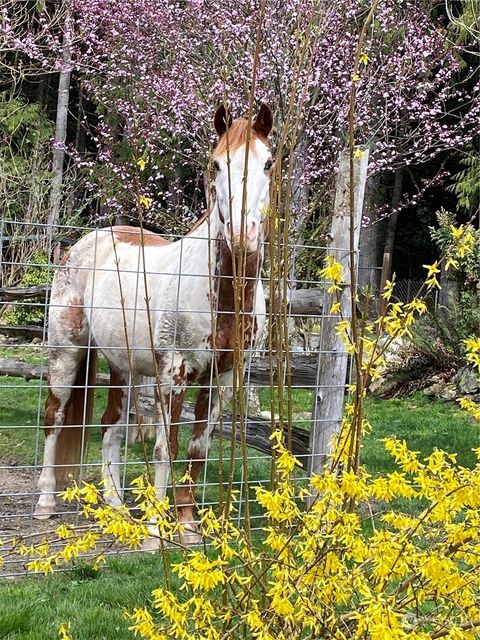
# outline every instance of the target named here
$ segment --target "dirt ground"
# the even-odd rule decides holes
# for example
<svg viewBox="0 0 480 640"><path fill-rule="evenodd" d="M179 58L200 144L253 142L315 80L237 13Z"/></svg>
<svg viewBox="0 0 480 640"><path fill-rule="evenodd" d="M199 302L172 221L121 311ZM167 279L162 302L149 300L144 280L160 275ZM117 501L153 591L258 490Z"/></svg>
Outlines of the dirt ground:
<svg viewBox="0 0 480 640"><path fill-rule="evenodd" d="M10 548L12 539L21 539L25 545L41 541L43 535L54 530L63 522L75 522L78 518L76 513L68 510L67 506L60 504L57 508L58 514L48 520L36 520L32 516L35 505L33 491L36 480L34 468L18 469L12 466L7 468L0 468L0 542L0 555ZM4 565L0 565L0 576L24 573L25 558L15 555L6 555Z"/></svg>

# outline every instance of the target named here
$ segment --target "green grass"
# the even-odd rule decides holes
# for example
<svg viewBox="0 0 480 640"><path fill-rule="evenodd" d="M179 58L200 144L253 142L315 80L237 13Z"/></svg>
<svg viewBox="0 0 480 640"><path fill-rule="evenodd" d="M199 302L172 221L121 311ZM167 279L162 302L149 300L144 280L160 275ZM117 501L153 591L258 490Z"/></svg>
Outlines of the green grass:
<svg viewBox="0 0 480 640"><path fill-rule="evenodd" d="M35 465L36 450L38 450L38 464L43 460L43 445L44 441L43 428L36 425L43 424L43 410L46 394L46 386L38 381L26 382L17 378L4 377L0 377L0 464L13 465ZM206 487L201 496L205 504L218 502L219 450L219 441L214 438L209 455L209 461L206 471ZM142 444L128 445L124 458L125 467L121 472L122 478L125 471L125 486L129 485L132 480L146 471ZM86 463L94 463L99 466L88 468L84 476L85 480L96 482L100 480L101 442L101 429L97 427L91 429L86 458ZM257 483L267 480L270 476L270 462L258 451L251 449L248 456L249 476ZM174 464L175 476L178 481L185 471L185 460L189 437L188 429L180 429L179 438L179 460ZM93 423L98 426L106 404L106 389L98 388L95 392ZM222 467L225 484L229 475L231 446L229 442L225 442L223 447ZM243 472L241 461L237 460L234 471L234 483L240 484ZM147 444L148 460L152 461L154 442L150 440ZM240 449L237 444L235 454L236 459L241 457ZM253 515L261 513L259 509L254 505Z"/></svg>
<svg viewBox="0 0 480 640"><path fill-rule="evenodd" d="M47 577L32 577L0 582L0 640L50 640L57 637L60 624L70 621L72 637L76 640L113 639L120 640L133 638L122 612L148 603L151 590L165 583L161 557L156 555L131 555L121 558L109 558L108 564L97 573L79 569ZM470 466L475 462L472 448L480 446L480 431L477 425L454 405L432 401L421 395L412 398L386 401L372 398L366 400L366 413L374 428L365 439L362 460L373 475L391 471L396 467L380 441L391 434L406 440L409 446L425 457L438 447L457 453L459 464ZM39 398L43 401L44 393L38 382L21 383L16 379L2 378L0 382L4 386L0 391L0 461L9 464L32 464L35 456L37 413ZM251 450L250 477L253 483L269 477L270 462ZM311 404L311 392L295 391L293 395L293 409L295 413L308 411ZM89 451L90 459L99 461L101 438L97 429L92 436ZM96 411L94 419L98 421L105 402L105 389L96 391ZM217 462L208 465L207 482L217 481ZM129 447L129 460L142 460L141 447ZM129 477L141 472L142 464L136 464L128 468ZM269 391L264 391L261 398L263 408L269 408ZM215 488L206 491L206 499L216 500ZM211 454L216 458L218 451L218 442L214 441ZM171 552L169 562L178 562L179 554ZM407 509L412 507L399 501L397 507ZM240 479L241 465L237 463L236 478ZM182 434L182 446L185 451L186 434ZM229 447L226 443L224 456L228 457ZM413 508L418 510L421 506L418 502ZM38 440L44 441L41 432Z"/></svg>
<svg viewBox="0 0 480 640"><path fill-rule="evenodd" d="M4 581L0 588L0 638L7 640L52 640L58 637L58 628L63 623L70 622L72 637L76 640L117 640L130 639L134 636L128 629L128 621L123 618L123 611L146 605L152 590L164 584L162 561L159 555L138 555L120 559L114 558L109 560L109 566L96 573L79 569L46 577L21 578L11 582Z"/></svg>
<svg viewBox="0 0 480 640"><path fill-rule="evenodd" d="M480 446L480 428L469 416L454 404L448 404L436 400L432 400L421 394L417 394L411 398L387 400L368 398L366 402L366 413L373 427L371 432L365 437L362 460L371 472L376 474L394 471L395 464L384 448L382 439L394 435L398 438L405 441L412 450L421 452L423 457L430 455L435 448L458 454L457 459L459 464L470 467L475 464L475 455L472 448Z"/></svg>
<svg viewBox="0 0 480 640"><path fill-rule="evenodd" d="M365 437L362 460L373 474L394 470L394 463L383 447L382 439L391 435L404 439L411 448L418 450L425 456L430 454L435 447L458 453L458 463L472 467L476 458L471 448L480 446L480 432L471 419L455 405L431 400L420 394L411 398L386 401L369 397L366 402L366 414L373 427L372 432ZM26 381L0 376L0 463L16 465L34 465L37 438L41 452L43 445L43 430L35 425L42 424L46 387L37 381ZM143 449L138 445L129 446L127 459L130 478L142 472ZM311 406L312 393L306 390L296 389L292 392L293 413L308 412ZM99 428L92 429L88 454L89 463L101 460L101 433ZM250 465L254 479L266 478L264 468L269 462L252 449ZM106 389L98 388L95 393L94 423L98 425L106 403ZM270 395L268 389L261 389L261 406L267 411L270 407ZM188 437L187 430L180 430L180 455L186 451ZM216 463L209 465L208 481L214 482L216 478ZM211 458L218 458L218 441L214 440L211 452ZM226 443L224 447L224 457L228 458L230 445ZM308 421L302 420L296 424L308 429ZM278 395L274 394L274 406L278 406ZM151 459L153 443L149 443L149 456ZM228 466L224 466L224 473L228 472ZM139 461L139 465L131 465L135 461Z"/></svg>

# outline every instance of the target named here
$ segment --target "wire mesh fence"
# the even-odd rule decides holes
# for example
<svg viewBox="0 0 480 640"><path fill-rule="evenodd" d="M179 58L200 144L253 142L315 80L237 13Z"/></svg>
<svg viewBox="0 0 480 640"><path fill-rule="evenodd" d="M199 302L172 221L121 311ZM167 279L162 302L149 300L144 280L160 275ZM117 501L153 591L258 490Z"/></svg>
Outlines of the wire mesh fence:
<svg viewBox="0 0 480 640"><path fill-rule="evenodd" d="M439 302L438 290L436 289L431 291L425 292L425 288L424 281L411 279L396 280L393 292L394 297L399 301L406 303L410 303L421 294L430 311L436 312L438 308ZM448 282L446 283L442 283L442 286L448 286Z"/></svg>
<svg viewBox="0 0 480 640"><path fill-rule="evenodd" d="M187 470L194 478L195 509L210 506L217 508L228 486L234 493L236 522L242 525L247 507L253 533L266 524L253 498L252 486L271 484L270 432L278 427L290 430L293 449L303 464L298 481L307 482L307 470L311 464L310 429L313 408L318 394L333 387L343 396L345 385L320 378L320 362L334 349L322 333L323 321L329 316L323 283L303 278L296 261L320 263L327 247L299 244L287 247L290 264L285 282L288 300L279 300L268 259L243 277L243 291L254 289L250 306L235 309L225 298L235 276L222 264L221 243L204 220L185 237L162 237L136 228L116 227L112 229L68 228L9 222L1 225L0 406L0 539L18 538L36 541L63 522L85 523L80 510L57 499L64 485L54 478L54 468L67 471L66 484L75 478L97 484L103 477L115 505L120 499L133 509L132 480L149 469L173 500ZM64 422L62 433L76 432L80 439L78 460L54 457L50 445ZM214 328L224 332L235 316L240 317L242 348L235 341L215 342ZM162 421L180 424L178 456L172 438L166 443ZM2 571L7 575L24 571L22 558L8 556ZM245 361L242 391L230 372L239 356ZM287 330L287 343L275 343L274 325L281 317ZM217 424L210 444L206 431ZM212 362L229 361L221 371ZM169 388L161 403L157 391ZM244 408L237 402L240 392L246 399ZM70 422L73 404L78 418ZM98 356L98 370L93 372L94 357ZM93 413L89 420L90 396L93 400ZM234 396L233 405L227 401L228 391ZM242 433L246 438L247 449L242 449ZM67 445L59 438L56 449ZM258 249L268 255L267 244ZM50 365L50 391L47 377Z"/></svg>

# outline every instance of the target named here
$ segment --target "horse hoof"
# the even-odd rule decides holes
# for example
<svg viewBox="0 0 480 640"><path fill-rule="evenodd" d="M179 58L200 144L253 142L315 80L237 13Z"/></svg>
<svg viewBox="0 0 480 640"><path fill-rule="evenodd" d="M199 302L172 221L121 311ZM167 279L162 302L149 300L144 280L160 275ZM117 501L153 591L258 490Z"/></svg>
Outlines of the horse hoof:
<svg viewBox="0 0 480 640"><path fill-rule="evenodd" d="M141 551L144 552L148 552L152 553L158 551L160 548L160 541L158 538L150 537L146 539L145 539L143 543L142 542Z"/></svg>
<svg viewBox="0 0 480 640"><path fill-rule="evenodd" d="M55 506L51 506L37 505L34 512L33 517L38 520L48 520L51 516L56 515Z"/></svg>
<svg viewBox="0 0 480 640"><path fill-rule="evenodd" d="M201 535L197 531L197 529L190 525L184 525L183 532L179 534L180 543L186 546L192 546L201 544L202 540Z"/></svg>

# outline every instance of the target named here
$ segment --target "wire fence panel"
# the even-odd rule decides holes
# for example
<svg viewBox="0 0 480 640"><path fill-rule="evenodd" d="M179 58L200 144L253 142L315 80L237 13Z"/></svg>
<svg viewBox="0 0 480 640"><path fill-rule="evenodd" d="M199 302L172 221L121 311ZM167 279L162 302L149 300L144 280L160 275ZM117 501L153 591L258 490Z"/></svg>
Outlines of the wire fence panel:
<svg viewBox="0 0 480 640"><path fill-rule="evenodd" d="M438 305L438 290L436 289L425 293L425 286L424 281L418 280L406 279L396 281L393 292L393 296L399 301L406 303L411 303L416 297L422 296L430 311L437 311ZM448 286L448 283L442 283L442 286Z"/></svg>
<svg viewBox="0 0 480 640"><path fill-rule="evenodd" d="M0 293L0 539L22 538L28 545L65 522L87 525L78 508L57 498L63 487L75 480L98 483L102 480L111 491L113 505L121 500L133 508L132 481L149 469L159 484L168 475L167 495L174 496L174 485L181 488L185 471L195 476L195 507L216 506L231 477L237 524L242 525L248 502L253 533L266 525L251 487L271 484L271 430L278 427L292 430L292 448L304 465L298 480L306 483L309 458L309 433L313 404L319 389L329 387L328 381L318 379L319 359L329 352L321 334L326 302L323 283L301 277L288 278L288 299L283 306L288 334L288 355L285 345L272 342L271 326L281 300L272 299L268 264L258 275L264 289L256 287L252 306L243 314L242 327L263 324L259 318L252 319L252 308L265 309L265 327L254 343L251 336L238 352L238 345L214 343L210 326L225 327L236 312L222 304L222 287L232 287L232 274L223 274L221 265L209 276L207 255L217 241L204 236L201 225L185 239L146 234L146 240L139 244L140 229L56 228L54 236L43 226L9 222L1 225L2 286ZM164 443L155 424L173 418L177 412L180 426L178 456L168 441L172 474L164 470L162 477L159 449ZM228 402L219 401L228 386L235 387L228 368L239 353L245 357L244 393L245 411L239 406L237 388L236 414ZM296 259L320 264L326 248L306 245L289 246L289 274L296 274ZM54 457L50 445L55 437L57 450L76 434L79 459ZM292 388L291 424L280 409L287 397L280 398L277 388L281 371L281 388ZM2 568L4 576L24 572L24 559L11 555ZM155 256L174 244L183 245L159 270ZM191 247L201 247L206 260L199 269L192 262ZM230 362L220 377L211 364L213 357ZM204 430L209 428L207 412L218 425L210 444ZM159 409L158 390L169 386L166 405ZM242 456L241 432L246 432L248 465ZM208 326L201 348L192 338ZM115 253L105 258L114 241ZM254 300L260 291L265 300ZM180 414L177 399L183 400ZM246 413L243 421L236 415ZM50 388L47 378L50 364Z"/></svg>

